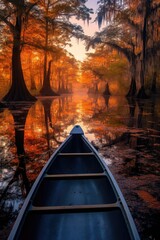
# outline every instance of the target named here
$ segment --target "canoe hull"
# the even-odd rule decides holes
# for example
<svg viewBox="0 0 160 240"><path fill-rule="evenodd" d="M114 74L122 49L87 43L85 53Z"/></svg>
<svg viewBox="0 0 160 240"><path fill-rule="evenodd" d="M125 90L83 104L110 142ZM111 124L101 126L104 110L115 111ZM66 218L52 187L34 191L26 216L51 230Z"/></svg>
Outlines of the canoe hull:
<svg viewBox="0 0 160 240"><path fill-rule="evenodd" d="M113 176L103 160L98 153L85 137L82 129L78 125L72 130L70 135L57 151L53 154L35 182L24 204L8 240L15 239L59 240L70 240L75 239L86 240L90 239L94 240L116 240L121 239L125 240L134 239L140 239L132 217L122 194Z"/></svg>

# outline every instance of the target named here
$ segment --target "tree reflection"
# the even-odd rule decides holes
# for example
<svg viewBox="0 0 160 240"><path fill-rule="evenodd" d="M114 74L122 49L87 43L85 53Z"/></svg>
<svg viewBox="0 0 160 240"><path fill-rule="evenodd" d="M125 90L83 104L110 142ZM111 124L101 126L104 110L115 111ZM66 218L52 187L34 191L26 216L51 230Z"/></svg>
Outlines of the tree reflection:
<svg viewBox="0 0 160 240"><path fill-rule="evenodd" d="M72 106L73 102L72 95L65 95L61 97L56 99L55 99L54 103L51 106L51 108L52 122L50 125L51 128L54 128L55 133L56 131L58 141L64 140L67 136L68 134L66 131L66 129L70 126L74 125L76 117L78 117L77 114L75 107Z"/></svg>
<svg viewBox="0 0 160 240"><path fill-rule="evenodd" d="M92 108L92 119L101 119L103 116L103 119L106 115L109 107L109 100L110 96L106 96L106 97L98 95L99 94L92 95L94 94L90 95L90 99L92 100L91 104Z"/></svg>
<svg viewBox="0 0 160 240"><path fill-rule="evenodd" d="M26 173L26 161L28 158L25 151L24 146L24 132L26 120L28 113L29 110L31 106L27 105L27 106L20 108L16 106L15 108L15 106L10 109L12 113L14 119L15 127L15 142L17 150L18 160L19 158L19 163L15 172L13 179L17 180L20 178L22 182L22 186L21 187L23 195L25 195L29 192L30 188L30 184Z"/></svg>
<svg viewBox="0 0 160 240"><path fill-rule="evenodd" d="M139 100L137 101L139 110L137 121L137 127L140 128L144 127L143 124L143 120L142 122L143 118L143 114L144 104L142 101Z"/></svg>
<svg viewBox="0 0 160 240"><path fill-rule="evenodd" d="M46 137L48 149L49 156L50 158L51 152L51 148L50 141L51 139L57 143L59 145L61 142L57 139L56 134L58 130L58 129L54 127L54 124L52 120L51 113L51 107L53 103L54 105L54 100L56 99L48 98L43 98L45 99L41 99L41 102L43 106L44 110L44 115L46 131ZM52 129L52 133L50 135L50 129Z"/></svg>
<svg viewBox="0 0 160 240"><path fill-rule="evenodd" d="M18 161L18 166L17 166L12 178L9 181L1 196L1 200L3 200L4 196L8 193L7 192L14 182L19 181L20 181L21 188L22 194L24 197L28 193L30 189L30 185L26 172L26 161L28 158L25 152L24 145L24 132L25 124L29 109L30 109L31 105L31 104L28 103L23 105L16 104L12 105L10 104L8 107L8 108L12 114L14 120L15 132L15 143L17 151Z"/></svg>
<svg viewBox="0 0 160 240"><path fill-rule="evenodd" d="M109 101L110 97L109 95L105 96L104 95L105 103L108 110L109 105Z"/></svg>
<svg viewBox="0 0 160 240"><path fill-rule="evenodd" d="M135 98L134 100L133 98L131 104L129 101L130 115L132 117L134 117L136 104Z"/></svg>

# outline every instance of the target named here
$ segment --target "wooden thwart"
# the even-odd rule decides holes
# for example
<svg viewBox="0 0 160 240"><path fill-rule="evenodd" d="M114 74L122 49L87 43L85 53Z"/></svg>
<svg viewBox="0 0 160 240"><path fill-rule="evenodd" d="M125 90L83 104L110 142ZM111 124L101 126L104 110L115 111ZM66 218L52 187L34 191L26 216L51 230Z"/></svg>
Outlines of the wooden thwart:
<svg viewBox="0 0 160 240"><path fill-rule="evenodd" d="M106 204L90 205L83 205L61 206L43 206L39 207L33 206L31 209L31 211L40 212L71 212L75 212L92 211L104 211L108 209L116 208L118 207L118 203L114 203L112 204Z"/></svg>

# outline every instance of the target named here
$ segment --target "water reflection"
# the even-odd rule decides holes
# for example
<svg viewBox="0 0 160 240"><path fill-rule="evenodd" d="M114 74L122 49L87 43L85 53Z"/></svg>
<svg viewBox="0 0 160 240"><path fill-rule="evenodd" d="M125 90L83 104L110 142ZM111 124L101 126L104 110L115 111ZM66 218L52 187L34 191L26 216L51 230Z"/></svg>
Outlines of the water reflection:
<svg viewBox="0 0 160 240"><path fill-rule="evenodd" d="M152 101L138 101L137 104L137 117L135 112L136 106L135 102L133 106L133 102L132 104L132 111L129 112L132 113L129 121L130 133L129 138L130 136L130 146L138 149L143 148L153 149L159 147L160 145L160 139L159 135L160 131L159 122L159 111L157 111L159 107L154 100ZM135 121L132 120L135 119ZM130 109L131 110L131 106Z"/></svg>
<svg viewBox="0 0 160 240"><path fill-rule="evenodd" d="M123 182L123 176L128 178L150 174L156 178L159 167L158 158L160 154L160 102L155 99L139 102L120 97L111 97L105 98L101 96L85 95L71 95L53 98L45 98L41 97L34 105L30 106L27 104L12 106L5 108L1 108L0 115L0 144L1 168L2 176L0 185L1 195L1 209L12 212L17 211L21 204L25 195L51 154L57 147L68 135L70 131L75 124L80 124L84 130L86 136L92 142L105 158L115 175L119 179L124 183L121 187L128 190L124 180Z"/></svg>
<svg viewBox="0 0 160 240"><path fill-rule="evenodd" d="M14 186L15 188L17 187L13 184L17 181L21 181L21 185L22 195L26 195L28 192L30 188L28 179L26 173L26 169L25 164L27 159L24 147L24 133L25 123L28 112L30 105L26 105L22 106L14 104L15 105L9 105L8 108L9 112L6 113L10 116L6 116L9 121L11 115L13 117L13 121L11 127L10 126L10 120L7 126L3 125L5 129L9 128L9 132L12 136L10 136L6 133L2 138L1 145L2 150L1 155L1 159L2 163L4 163L2 171L3 172L2 177L4 181L1 182L1 191L2 189L1 199L4 199L3 198L8 191L10 191L10 188ZM10 130L13 131L13 127L14 125L15 147L13 147L13 136L13 132L10 132ZM16 153L18 158L18 164L16 168L15 163L15 157ZM5 109L3 113L5 117L6 111L6 110ZM2 155L2 152L7 154Z"/></svg>
<svg viewBox="0 0 160 240"><path fill-rule="evenodd" d="M30 188L29 180L28 180L26 172L26 162L28 158L25 151L24 146L24 134L25 124L29 109L31 107L30 105L20 106L16 104L17 105L10 106L9 109L10 110L14 120L15 132L15 143L17 151L18 161L18 166L17 166L14 174L13 177L9 183L8 186L14 182L14 181L19 180L21 181L21 187L22 195L27 196L25 195L29 192Z"/></svg>
<svg viewBox="0 0 160 240"><path fill-rule="evenodd" d="M80 124L83 128L90 141L100 149L103 147L112 146L123 141L131 148L138 150L143 148L152 149L158 149L160 144L159 129L159 107L158 102L137 102L118 97L112 97L104 98L101 96L85 96L87 95L77 96L72 95L55 98L41 98L32 106L11 106L1 113L1 151L2 159L7 158L16 160L15 147L17 148L17 153L20 164L19 165L19 169L25 169L24 162L28 161L32 164L32 168L37 169L37 174L55 148L67 137L73 125ZM35 175L30 167L29 172L30 181L34 181ZM38 168L37 162L41 163ZM26 189L28 184L26 179Z"/></svg>
<svg viewBox="0 0 160 240"><path fill-rule="evenodd" d="M21 106L18 104L13 105L8 105L8 109L3 111L1 117L6 117L6 120L9 120L8 124L4 123L2 125L2 132L8 128L9 132L7 131L4 136L1 137L1 147L2 151L1 154L2 172L2 176L0 184L1 193L0 200L1 216L2 226L6 219L11 220L13 212L18 212L19 208L23 201L23 199L30 190L30 185L29 181L27 177L26 168L26 159L27 159L24 147L24 131L25 123L28 112L30 105ZM13 128L14 127L15 145L13 148ZM12 116L12 125L10 120Z"/></svg>

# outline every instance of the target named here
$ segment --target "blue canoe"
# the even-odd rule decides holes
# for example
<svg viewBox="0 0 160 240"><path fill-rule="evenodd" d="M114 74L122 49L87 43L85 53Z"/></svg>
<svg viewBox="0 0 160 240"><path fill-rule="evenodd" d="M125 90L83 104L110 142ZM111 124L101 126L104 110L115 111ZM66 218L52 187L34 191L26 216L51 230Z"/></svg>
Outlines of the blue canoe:
<svg viewBox="0 0 160 240"><path fill-rule="evenodd" d="M61 145L51 157L40 173L25 201L8 239L33 240L120 240L139 240L140 238L130 212L122 194L113 176L103 160L95 149L86 138L81 127L77 125L72 130L69 137Z"/></svg>

